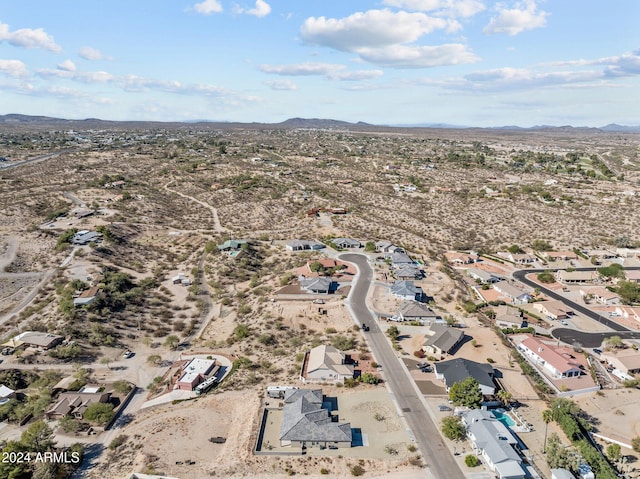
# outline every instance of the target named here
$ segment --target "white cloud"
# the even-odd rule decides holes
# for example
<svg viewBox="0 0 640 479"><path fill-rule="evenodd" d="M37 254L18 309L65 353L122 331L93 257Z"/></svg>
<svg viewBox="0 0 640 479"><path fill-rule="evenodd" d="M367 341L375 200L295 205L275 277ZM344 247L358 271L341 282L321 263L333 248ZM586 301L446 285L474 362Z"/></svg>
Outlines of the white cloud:
<svg viewBox="0 0 640 479"><path fill-rule="evenodd" d="M77 70L76 69L76 65L70 60L68 59L58 65L57 67L59 70L72 72Z"/></svg>
<svg viewBox="0 0 640 479"><path fill-rule="evenodd" d="M414 11L433 12L437 15L456 17L471 17L484 10L485 6L482 1L478 0L384 0L384 4L394 7L406 9Z"/></svg>
<svg viewBox="0 0 640 479"><path fill-rule="evenodd" d="M525 0L516 4L514 8L509 8L502 4L497 4L498 16L492 18L489 23L482 31L486 34L496 34L505 33L511 36L516 35L524 31L546 26L546 19L549 13L542 11L538 12L535 0Z"/></svg>
<svg viewBox="0 0 640 479"><path fill-rule="evenodd" d="M209 15L212 13L219 13L223 11L223 7L218 0L205 0L200 3L195 4L193 7L195 11L202 14Z"/></svg>
<svg viewBox="0 0 640 479"><path fill-rule="evenodd" d="M0 59L0 73L12 77L25 77L29 75L26 65L22 61L16 60L6 60Z"/></svg>
<svg viewBox="0 0 640 479"><path fill-rule="evenodd" d="M0 42L5 41L14 46L32 49L37 48L41 48L56 53L62 52L62 48L56 44L54 37L46 33L42 28L36 29L31 29L27 28L11 31L8 24L0 23Z"/></svg>
<svg viewBox="0 0 640 479"><path fill-rule="evenodd" d="M255 7L247 10L242 13L244 13L258 17L263 17L267 15L271 12L271 7L266 1L262 0L256 0Z"/></svg>
<svg viewBox="0 0 640 479"><path fill-rule="evenodd" d="M319 63L307 62L307 63L284 65L259 65L259 70L265 73L274 74L285 76L323 76L328 79L342 81L358 81L371 79L379 77L383 75L382 70L374 70L346 71L346 66L341 64Z"/></svg>
<svg viewBox="0 0 640 479"><path fill-rule="evenodd" d="M111 58L103 54L100 50L90 47L83 47L79 52L79 56L87 60L93 61L102 60L110 60Z"/></svg>
<svg viewBox="0 0 640 479"><path fill-rule="evenodd" d="M293 91L297 90L297 85L290 80L286 79L280 80L274 80L264 81L263 84L269 87L273 90L282 91Z"/></svg>
<svg viewBox="0 0 640 479"><path fill-rule="evenodd" d="M464 45L460 44L446 44L435 46L417 46L395 45L379 49L362 49L358 52L363 59L369 62L389 67L400 68L428 68L446 65L451 65L473 63L479 61L479 58Z"/></svg>
<svg viewBox="0 0 640 479"><path fill-rule="evenodd" d="M315 63L310 62L306 63L285 65L260 65L259 70L265 73L275 74L287 76L299 76L322 75L327 75L345 68L344 65L323 63Z"/></svg>
<svg viewBox="0 0 640 479"><path fill-rule="evenodd" d="M311 17L306 19L301 28L301 37L306 43L325 46L344 51L355 51L359 48L372 48L412 42L424 35L439 29L445 29L451 32L459 29L460 25L457 21L431 17L423 13L393 12L387 9L355 13L345 18L337 19L322 17Z"/></svg>

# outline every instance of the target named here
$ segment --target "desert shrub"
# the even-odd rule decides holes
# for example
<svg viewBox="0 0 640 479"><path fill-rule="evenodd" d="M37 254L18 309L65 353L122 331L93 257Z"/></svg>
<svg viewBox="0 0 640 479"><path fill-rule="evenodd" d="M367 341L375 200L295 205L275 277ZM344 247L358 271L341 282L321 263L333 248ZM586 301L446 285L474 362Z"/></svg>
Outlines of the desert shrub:
<svg viewBox="0 0 640 479"><path fill-rule="evenodd" d="M116 449L127 441L128 437L128 436L124 435L120 435L118 436L112 440L108 447L109 447L110 451Z"/></svg>
<svg viewBox="0 0 640 479"><path fill-rule="evenodd" d="M465 464L469 467L475 467L479 464L479 460L478 459L475 455L470 454L465 457Z"/></svg>
<svg viewBox="0 0 640 479"><path fill-rule="evenodd" d="M351 467L350 471L352 476L361 476L366 472L364 468L362 466L358 465L355 465Z"/></svg>

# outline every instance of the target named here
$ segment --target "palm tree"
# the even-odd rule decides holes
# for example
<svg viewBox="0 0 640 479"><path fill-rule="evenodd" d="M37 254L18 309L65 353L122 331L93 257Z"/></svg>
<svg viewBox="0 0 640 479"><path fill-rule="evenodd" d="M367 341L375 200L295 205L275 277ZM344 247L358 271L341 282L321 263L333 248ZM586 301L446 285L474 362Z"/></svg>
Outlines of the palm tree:
<svg viewBox="0 0 640 479"><path fill-rule="evenodd" d="M547 431L549 422L551 422L553 418L553 411L549 409L545 409L542 413L542 418L545 423L545 433L544 438L543 453L546 453Z"/></svg>
<svg viewBox="0 0 640 479"><path fill-rule="evenodd" d="M512 399L512 394L509 392L505 390L499 390L497 394L498 399L505 405Z"/></svg>

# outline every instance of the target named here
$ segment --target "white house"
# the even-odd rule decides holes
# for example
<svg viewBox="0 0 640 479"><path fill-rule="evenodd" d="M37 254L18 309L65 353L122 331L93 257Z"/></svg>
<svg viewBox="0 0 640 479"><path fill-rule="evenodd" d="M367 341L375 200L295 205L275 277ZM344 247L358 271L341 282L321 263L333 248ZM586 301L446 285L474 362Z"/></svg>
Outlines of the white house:
<svg viewBox="0 0 640 479"><path fill-rule="evenodd" d="M461 418L467 429L467 436L476 454L482 457L489 468L501 479L524 479L526 473L522 466L522 460L516 449L518 442L509 429L501 422L497 420L491 412L486 410L475 409L462 414Z"/></svg>
<svg viewBox="0 0 640 479"><path fill-rule="evenodd" d="M531 336L519 343L517 348L529 361L542 368L552 377L558 379L575 377L579 376L583 373L581 364L570 353L543 342L536 337Z"/></svg>
<svg viewBox="0 0 640 479"><path fill-rule="evenodd" d="M307 352L302 366L301 379L304 382L341 382L354 376L354 367L350 357L341 351L334 347L329 345L321 345L312 349Z"/></svg>

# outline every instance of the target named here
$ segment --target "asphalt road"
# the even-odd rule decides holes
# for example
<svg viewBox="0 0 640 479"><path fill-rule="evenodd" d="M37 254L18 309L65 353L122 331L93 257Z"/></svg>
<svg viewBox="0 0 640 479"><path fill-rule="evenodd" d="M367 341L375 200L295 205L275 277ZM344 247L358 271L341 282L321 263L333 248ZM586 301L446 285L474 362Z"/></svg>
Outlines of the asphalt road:
<svg viewBox="0 0 640 479"><path fill-rule="evenodd" d="M533 288L537 288L546 295L552 298L560 300L572 309L612 329L612 332L585 332L568 328L555 328L551 333L553 337L567 344L579 343L583 347L590 348L599 347L606 338L613 336L619 336L623 339L640 339L640 332L635 332L618 324L614 321L591 310L580 304L569 300L563 296L533 281L526 278L526 275L539 273L554 270L544 269L527 269L517 271L513 273L513 277L519 281ZM596 271L596 268L578 268L579 271ZM636 267L624 268L630 270L636 270L640 268Z"/></svg>
<svg viewBox="0 0 640 479"><path fill-rule="evenodd" d="M359 273L356 283L349 296L349 301L352 312L359 324L366 323L370 328L369 332L364 332L367 342L376 360L382 367L385 379L415 438L416 445L422 453L428 468L435 478L445 478L449 479L464 478L463 474L452 455L444 443L438 428L433 422L415 388L412 380L397 357L386 337L379 327L372 313L366 305L366 299L373 277L373 272L368 263L366 256L358 254L341 254L339 259L353 263L357 266Z"/></svg>
<svg viewBox="0 0 640 479"><path fill-rule="evenodd" d="M513 273L513 277L519 281L533 288L537 288L546 295L550 297L561 301L575 311L579 312L592 319L608 327L617 332L628 331L630 330L622 326L604 316L592 311L584 306L572 301L561 295L531 280L526 278L526 275L552 271L547 269L536 269L534 270L529 269L525 270L520 270ZM577 268L576 271L596 271L596 268ZM635 267L626 269L640 269Z"/></svg>

